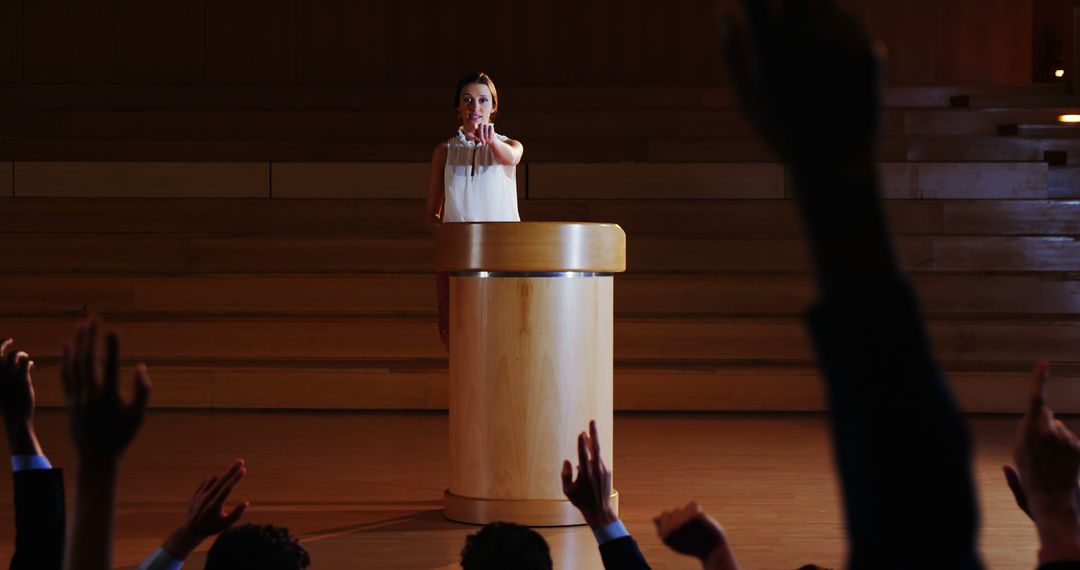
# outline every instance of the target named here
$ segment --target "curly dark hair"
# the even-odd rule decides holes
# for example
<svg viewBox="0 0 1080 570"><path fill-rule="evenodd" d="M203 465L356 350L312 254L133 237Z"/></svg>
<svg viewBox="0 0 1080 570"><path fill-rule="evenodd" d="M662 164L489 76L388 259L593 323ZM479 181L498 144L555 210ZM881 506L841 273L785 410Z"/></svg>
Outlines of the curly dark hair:
<svg viewBox="0 0 1080 570"><path fill-rule="evenodd" d="M468 536L461 554L461 566L463 570L551 570L553 565L548 544L542 536L528 527L513 523L503 522L494 522L486 525L477 532Z"/></svg>
<svg viewBox="0 0 1080 570"><path fill-rule="evenodd" d="M253 524L245 524L227 530L220 534L208 552L204 570L302 570L309 567L310 561L308 553L290 533L288 529L270 524L261 525Z"/></svg>

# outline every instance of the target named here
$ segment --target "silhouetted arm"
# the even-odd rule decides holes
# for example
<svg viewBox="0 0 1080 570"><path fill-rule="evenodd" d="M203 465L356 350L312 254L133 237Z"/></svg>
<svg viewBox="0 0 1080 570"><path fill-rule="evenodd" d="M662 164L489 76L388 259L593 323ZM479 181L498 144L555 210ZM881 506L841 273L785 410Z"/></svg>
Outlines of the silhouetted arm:
<svg viewBox="0 0 1080 570"><path fill-rule="evenodd" d="M150 384L145 368L140 365L134 377L134 398L130 404L122 401L118 385L119 367L119 341L115 332L107 334L104 370L100 372L98 362L98 321L92 318L78 325L74 341L63 345L61 359L61 372L69 415L69 425L78 461L78 471L70 539L64 562L65 570L109 570L112 566L112 545L116 484L121 456L134 437L142 421L150 392Z"/></svg>
<svg viewBox="0 0 1080 570"><path fill-rule="evenodd" d="M809 244L820 300L808 312L808 323L826 385L836 460L842 482L851 568L980 568L975 548L977 514L970 470L970 446L966 430L930 348L917 299L899 266L882 207L875 156L881 111L880 56L861 26L831 0L788 0L780 3L743 0L740 9L721 8L721 20L735 87L752 121L787 164Z"/></svg>
<svg viewBox="0 0 1080 570"><path fill-rule="evenodd" d="M65 503L62 471L52 467L42 450L34 425L35 396L31 376L33 363L27 353L11 350L12 340L8 339L0 343L0 409L12 458L14 496L15 534L15 550L9 567L13 570L59 570L62 565L65 536Z"/></svg>

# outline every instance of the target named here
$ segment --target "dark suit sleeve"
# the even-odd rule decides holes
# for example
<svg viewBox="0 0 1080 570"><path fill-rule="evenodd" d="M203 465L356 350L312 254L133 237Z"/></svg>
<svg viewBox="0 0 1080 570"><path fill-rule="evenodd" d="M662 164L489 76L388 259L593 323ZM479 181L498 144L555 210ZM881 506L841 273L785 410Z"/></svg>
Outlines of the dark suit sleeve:
<svg viewBox="0 0 1080 570"><path fill-rule="evenodd" d="M951 393L933 357L916 297L907 282L898 276L830 295L808 312L809 328L820 362L830 408L836 461L842 482L847 531L850 544L849 569L932 568L967 569L982 568L976 551L977 509L970 468L970 440Z"/></svg>
<svg viewBox="0 0 1080 570"><path fill-rule="evenodd" d="M1052 562L1038 566L1037 570L1080 570L1080 561L1061 561L1057 562Z"/></svg>
<svg viewBox="0 0 1080 570"><path fill-rule="evenodd" d="M629 535L601 544L599 548L605 570L649 570L650 568L634 539Z"/></svg>
<svg viewBox="0 0 1080 570"><path fill-rule="evenodd" d="M62 470L58 469L17 471L13 473L15 522L16 529L15 552L10 565L11 570L61 570L65 537L65 502Z"/></svg>

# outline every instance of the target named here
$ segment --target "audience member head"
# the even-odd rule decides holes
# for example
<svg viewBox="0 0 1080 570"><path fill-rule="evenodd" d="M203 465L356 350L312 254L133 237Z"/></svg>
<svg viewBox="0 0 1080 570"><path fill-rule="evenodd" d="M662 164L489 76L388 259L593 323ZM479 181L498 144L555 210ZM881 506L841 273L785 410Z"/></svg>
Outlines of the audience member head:
<svg viewBox="0 0 1080 570"><path fill-rule="evenodd" d="M494 522L486 525L477 532L468 536L461 554L461 566L463 570L551 570L553 565L548 544L540 534L526 526L505 522Z"/></svg>
<svg viewBox="0 0 1080 570"><path fill-rule="evenodd" d="M204 570L300 570L308 568L310 561L308 553L291 534L288 529L270 524L245 524L222 532L208 552Z"/></svg>

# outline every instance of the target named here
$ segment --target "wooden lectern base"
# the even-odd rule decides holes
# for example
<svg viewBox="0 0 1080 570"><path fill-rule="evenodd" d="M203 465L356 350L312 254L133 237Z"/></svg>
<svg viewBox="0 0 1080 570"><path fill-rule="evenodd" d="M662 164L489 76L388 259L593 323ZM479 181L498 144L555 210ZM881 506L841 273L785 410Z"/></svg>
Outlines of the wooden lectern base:
<svg viewBox="0 0 1080 570"><path fill-rule="evenodd" d="M568 526L586 524L580 513L568 500L506 500L460 497L447 490L444 494L444 517L451 521L481 525L497 521L512 522L529 526ZM619 508L617 491L613 490L611 496L611 506L617 515Z"/></svg>

